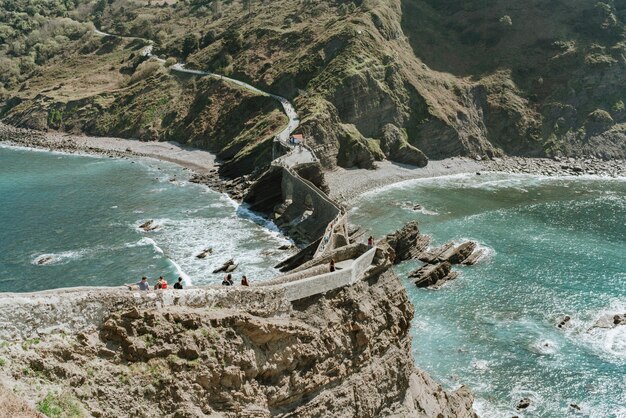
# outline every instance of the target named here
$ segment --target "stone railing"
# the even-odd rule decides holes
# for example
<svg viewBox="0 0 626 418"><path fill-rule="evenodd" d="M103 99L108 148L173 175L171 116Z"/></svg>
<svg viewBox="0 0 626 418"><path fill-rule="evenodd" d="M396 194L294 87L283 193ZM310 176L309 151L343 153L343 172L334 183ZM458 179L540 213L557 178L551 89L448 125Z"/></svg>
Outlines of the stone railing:
<svg viewBox="0 0 626 418"><path fill-rule="evenodd" d="M291 302L315 295L320 294L345 286L351 285L362 279L364 274L371 265L377 249L374 247L369 250L358 258L347 268L319 275L304 279L278 285L285 291L285 298Z"/></svg>
<svg viewBox="0 0 626 418"><path fill-rule="evenodd" d="M347 214L342 211L337 216L334 220L329 223L317 249L313 258L319 257L335 248L333 242L335 231L338 227L344 228L344 235L347 235L345 230L345 226L347 222Z"/></svg>
<svg viewBox="0 0 626 418"><path fill-rule="evenodd" d="M247 287L239 286L226 289L217 287L195 288L183 290L131 291L124 287L85 287L58 289L29 293L0 293L0 341L24 340L62 332L69 333L79 333L91 327L99 327L109 315L116 312L121 313L136 309L158 309L172 305L203 308L235 306L245 310L255 310L271 313L286 312L289 308L289 304L284 297L284 291L278 287Z"/></svg>

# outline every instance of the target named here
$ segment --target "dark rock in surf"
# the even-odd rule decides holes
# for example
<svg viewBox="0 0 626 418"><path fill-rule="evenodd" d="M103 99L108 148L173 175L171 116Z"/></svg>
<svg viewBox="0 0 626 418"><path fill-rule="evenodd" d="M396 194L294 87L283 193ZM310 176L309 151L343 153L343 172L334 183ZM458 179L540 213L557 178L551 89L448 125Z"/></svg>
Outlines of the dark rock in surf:
<svg viewBox="0 0 626 418"><path fill-rule="evenodd" d="M531 400L528 398L522 398L518 403L516 407L519 410L525 409L529 407L531 404Z"/></svg>
<svg viewBox="0 0 626 418"><path fill-rule="evenodd" d="M159 225L154 224L154 220L150 220L140 225L139 228L142 229L147 232L153 231L159 228Z"/></svg>
<svg viewBox="0 0 626 418"><path fill-rule="evenodd" d="M569 322L571 319L571 317L566 315L557 326L558 328L562 328L566 326Z"/></svg>
<svg viewBox="0 0 626 418"><path fill-rule="evenodd" d="M213 253L213 249L212 248L208 248L196 255L196 258L200 259L204 259L209 255Z"/></svg>
<svg viewBox="0 0 626 418"><path fill-rule="evenodd" d="M217 269L213 270L213 273L227 272L231 272L235 270L237 267L233 259L230 259Z"/></svg>

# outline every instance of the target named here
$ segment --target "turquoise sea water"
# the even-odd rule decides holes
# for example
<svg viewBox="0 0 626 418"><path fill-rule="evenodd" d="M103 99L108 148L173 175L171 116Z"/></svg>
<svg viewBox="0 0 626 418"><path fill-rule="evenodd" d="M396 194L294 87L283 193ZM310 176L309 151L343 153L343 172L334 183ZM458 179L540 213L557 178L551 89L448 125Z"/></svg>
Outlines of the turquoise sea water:
<svg viewBox="0 0 626 418"><path fill-rule="evenodd" d="M0 147L0 291L32 291L61 287L86 286L109 286L138 281L143 274L153 279L163 274L170 283L180 274L194 284L221 283L220 275L211 274L212 270L231 258L240 263L234 277L246 274L253 281L272 277L277 272L271 267L285 256L277 247L287 242L281 235L261 226L261 221L226 197L205 187L187 182L190 173L176 166L151 160L133 162L126 160L69 155L4 147ZM144 232L137 227L151 218L161 227L154 232ZM207 247L213 248L214 253L202 261L194 256ZM44 265L36 264L42 257L52 257L51 263Z"/></svg>
<svg viewBox="0 0 626 418"><path fill-rule="evenodd" d="M406 277L420 262L406 262L396 269L405 284L415 308L413 327L413 351L417 364L450 388L468 384L477 396L476 406L482 417L626 417L626 326L610 329L592 329L592 325L604 314L626 313L626 180L547 178L491 174L486 176L462 176L408 182L365 195L352 212L351 222L368 227L377 237L393 231L416 218L423 232L432 235L435 245L451 240L474 239L489 251L489 255L476 266L461 268L461 277L437 291L416 288ZM516 411L517 401L528 396L533 402L526 411ZM556 326L564 314L572 317L571 326L561 331ZM425 208L418 212L412 209L417 202ZM580 406L580 412L569 404Z"/></svg>

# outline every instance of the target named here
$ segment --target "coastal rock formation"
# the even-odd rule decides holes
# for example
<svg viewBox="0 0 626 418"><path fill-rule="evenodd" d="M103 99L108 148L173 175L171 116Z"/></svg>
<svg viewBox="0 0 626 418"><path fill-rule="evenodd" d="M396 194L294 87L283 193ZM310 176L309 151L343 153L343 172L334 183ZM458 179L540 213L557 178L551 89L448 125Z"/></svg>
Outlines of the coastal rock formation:
<svg viewBox="0 0 626 418"><path fill-rule="evenodd" d="M147 232L153 231L159 228L160 226L153 221L155 220L149 220L139 226L139 228Z"/></svg>
<svg viewBox="0 0 626 418"><path fill-rule="evenodd" d="M224 272L229 273L234 271L237 267L238 266L233 259L229 259L231 260L226 261L223 265L214 270L213 271L214 275L216 273Z"/></svg>
<svg viewBox="0 0 626 418"><path fill-rule="evenodd" d="M447 243L442 246L420 254L418 258L421 261L432 264L433 263L448 262L452 264L473 264L482 256L482 252L475 252L477 243L470 241L457 245L451 242Z"/></svg>
<svg viewBox="0 0 626 418"><path fill-rule="evenodd" d="M416 369L411 356L410 322L414 311L401 284L390 269L356 284L299 301L285 311L283 303L268 303L284 309L259 309L262 305L234 302L245 297L237 289L219 290L226 297L232 297L226 308L205 309L195 297L173 304L149 306L148 300L137 307L132 294L121 292L115 297L92 290L89 300L107 305L108 314L99 322L78 332L58 333L40 333L37 339L16 339L0 348L0 354L7 362L0 372L4 381L20 390L24 399L36 402L54 389L67 393L74 403L95 416L108 417L175 415L181 417L213 416L304 417L337 416L377 417L391 416L476 418L472 408L472 396L466 388L447 392L425 373ZM21 312L25 298L13 302L13 312ZM280 296L266 293L263 305ZM66 315L57 315L47 320L62 321ZM254 295L253 288L245 294ZM174 294L184 296L187 291Z"/></svg>
<svg viewBox="0 0 626 418"><path fill-rule="evenodd" d="M196 258L201 259L205 259L207 256L212 254L213 253L213 249L211 248L207 248L205 249L196 255Z"/></svg>
<svg viewBox="0 0 626 418"><path fill-rule="evenodd" d="M609 314L605 315L596 321L592 327L593 328L614 328L622 325L626 325L626 313L622 314Z"/></svg>
<svg viewBox="0 0 626 418"><path fill-rule="evenodd" d="M409 274L408 278L415 278L414 284L418 287L430 287L436 289L442 286L445 282L453 280L458 277L458 272L452 271L452 265L446 261L438 264L427 264L420 268Z"/></svg>
<svg viewBox="0 0 626 418"><path fill-rule="evenodd" d="M418 258L423 251L427 248L430 241L430 237L420 233L417 221L411 221L398 231L392 234L387 235L378 245L383 248L388 247L394 254L391 258L395 264L399 264L400 262L413 259Z"/></svg>

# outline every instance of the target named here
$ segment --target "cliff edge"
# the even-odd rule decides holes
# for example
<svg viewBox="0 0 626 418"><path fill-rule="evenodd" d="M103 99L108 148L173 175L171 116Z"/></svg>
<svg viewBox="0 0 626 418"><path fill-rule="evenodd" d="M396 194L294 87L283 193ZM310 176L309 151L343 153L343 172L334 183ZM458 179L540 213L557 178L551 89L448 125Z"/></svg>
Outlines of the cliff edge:
<svg viewBox="0 0 626 418"><path fill-rule="evenodd" d="M411 350L410 324L414 311L403 287L391 269L369 276L356 284L290 303L286 302L282 291L208 288L181 291L151 292L151 296L115 289L88 289L0 296L0 309L3 318L20 318L11 330L3 326L2 367L0 373L6 386L32 404L41 407L43 400L53 404L58 400L70 405L76 416L117 417L197 417L201 416L354 417L394 416L431 417L475 417L472 407L473 397L466 388L448 392L414 365ZM89 318L75 321L78 314Z"/></svg>

